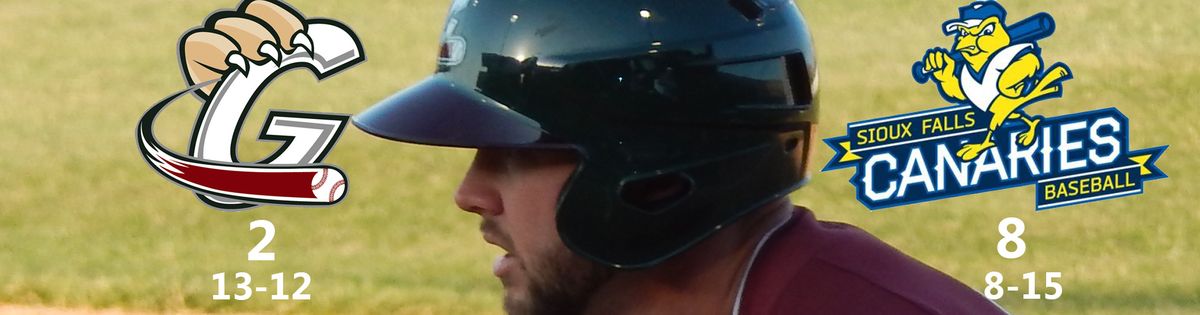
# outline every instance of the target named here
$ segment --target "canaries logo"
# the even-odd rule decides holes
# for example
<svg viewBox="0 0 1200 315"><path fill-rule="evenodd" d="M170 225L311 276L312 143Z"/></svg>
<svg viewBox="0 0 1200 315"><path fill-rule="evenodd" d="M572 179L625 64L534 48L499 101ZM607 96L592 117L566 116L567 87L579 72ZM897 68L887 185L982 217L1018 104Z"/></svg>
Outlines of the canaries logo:
<svg viewBox="0 0 1200 315"><path fill-rule="evenodd" d="M824 170L857 167L851 182L857 189L858 199L869 208L876 209L1032 184L1037 186L1036 206L1039 210L1142 193L1142 182L1167 176L1153 164L1167 147L1128 151L1128 120L1115 107L1050 118L1028 114L1027 109L1031 105L1063 95L1062 83L1074 77L1069 67L1061 62L1046 66L1037 41L1053 35L1055 24L1052 15L1042 12L1012 24L1006 22L1007 12L998 2L978 1L959 8L959 17L942 23L941 32L954 38L952 48L931 48L912 67L913 78L921 85L931 80L943 99L957 105L926 111L852 123L847 126L847 135L824 140L837 152Z"/></svg>

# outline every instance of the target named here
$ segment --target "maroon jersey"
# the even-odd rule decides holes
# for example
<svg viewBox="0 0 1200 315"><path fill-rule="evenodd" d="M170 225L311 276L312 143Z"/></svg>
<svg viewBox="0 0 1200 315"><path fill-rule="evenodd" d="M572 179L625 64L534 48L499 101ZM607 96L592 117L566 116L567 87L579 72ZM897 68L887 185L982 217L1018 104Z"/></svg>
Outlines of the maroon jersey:
<svg viewBox="0 0 1200 315"><path fill-rule="evenodd" d="M791 219L779 227L761 244L746 276L735 313L744 314L1006 314L1002 309L968 286L902 253L862 230L847 224L817 221L809 210L797 207Z"/></svg>

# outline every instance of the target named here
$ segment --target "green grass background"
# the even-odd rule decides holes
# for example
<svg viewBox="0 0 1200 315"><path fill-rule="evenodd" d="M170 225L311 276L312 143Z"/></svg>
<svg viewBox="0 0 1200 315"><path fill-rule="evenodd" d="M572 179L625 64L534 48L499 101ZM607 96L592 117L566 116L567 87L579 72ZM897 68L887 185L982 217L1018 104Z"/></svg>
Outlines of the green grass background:
<svg viewBox="0 0 1200 315"><path fill-rule="evenodd" d="M470 150L433 148L384 142L350 127L327 160L345 169L353 183L348 199L330 208L265 207L242 213L222 213L206 207L188 193L157 175L139 158L132 131L144 109L182 86L175 53L177 38L215 9L234 7L235 1L0 1L0 217L0 303L155 311L450 314L491 314L499 312L500 288L488 269L497 251L481 241L475 216L455 210L450 197L472 154ZM1200 88L1200 29L1195 1L1005 1L1011 21L1045 10L1057 17L1058 33L1041 43L1045 60L1069 63L1077 79L1066 82L1064 98L1041 102L1028 110L1046 117L1117 105L1131 120L1131 148L1172 145L1159 164L1172 178L1148 183L1144 195L1033 213L1033 188L1026 187L872 212L854 201L849 170L815 174L812 184L793 195L796 202L813 208L820 218L850 222L976 288L983 288L987 271L1002 271L1008 285L1023 285L1022 272L1062 271L1063 298L1055 301L1024 301L1012 292L999 302L1018 314L1200 314L1197 189ZM951 44L937 29L964 1L896 1L800 1L816 38L821 80L821 136L835 136L847 122L944 106L933 87L915 85L907 71L928 47ZM294 1L290 2L308 16L335 17L354 28L363 41L368 61L319 85L311 76L297 73L281 77L259 98L240 144L244 159L265 155L276 145L252 141L268 108L353 113L431 73L443 16L449 1ZM251 272L257 285L268 285L270 273L304 271L312 274L311 301L274 302L260 292L250 301L213 301L215 272ZM183 149L199 104L190 100L175 103L157 120L156 135L178 151ZM1001 259L995 251L997 222L1010 215L1025 219L1028 250L1019 260ZM245 254L262 233L248 231L248 222L257 219L273 220L279 232L269 248L279 257L273 262L247 262ZM829 159L830 150L819 147L812 161L819 166Z"/></svg>

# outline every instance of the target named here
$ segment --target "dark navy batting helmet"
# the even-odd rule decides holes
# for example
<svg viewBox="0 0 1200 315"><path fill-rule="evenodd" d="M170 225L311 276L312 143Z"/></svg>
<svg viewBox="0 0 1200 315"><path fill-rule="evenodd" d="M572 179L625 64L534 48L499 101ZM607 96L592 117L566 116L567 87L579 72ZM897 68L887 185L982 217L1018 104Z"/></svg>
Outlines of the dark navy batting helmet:
<svg viewBox="0 0 1200 315"><path fill-rule="evenodd" d="M556 226L565 244L576 253L610 266L632 268L651 266L681 252L741 216L800 187L805 182L808 156L817 113L817 74L810 35L801 14L792 2L780 0L624 0L602 1L562 0L458 0L452 5L441 42L437 73L356 115L352 122L367 133L394 140L431 145L482 148L567 148L579 151L580 165L559 195ZM639 190L676 186L674 193L649 199Z"/></svg>

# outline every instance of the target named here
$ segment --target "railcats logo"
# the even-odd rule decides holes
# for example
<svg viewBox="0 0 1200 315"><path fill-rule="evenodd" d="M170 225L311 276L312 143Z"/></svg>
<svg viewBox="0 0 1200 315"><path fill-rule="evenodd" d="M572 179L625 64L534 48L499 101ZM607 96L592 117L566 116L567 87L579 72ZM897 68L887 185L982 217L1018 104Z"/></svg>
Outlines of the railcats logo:
<svg viewBox="0 0 1200 315"><path fill-rule="evenodd" d="M188 87L164 99L149 109L140 120L136 129L137 142L144 158L151 167L166 178L192 191L206 204L224 210L239 210L267 204L284 205L332 205L343 199L349 189L345 173L333 165L320 164L336 142L349 119L349 115L270 110L258 139L282 142L281 148L263 160L254 163L240 162L236 153L236 142L246 116L258 95L277 76L294 69L308 69L319 79L326 79L366 59L360 42L351 29L338 21L316 18L307 19L295 9L280 1L246 0L235 10L215 12L208 16L203 26L187 32L180 39L178 53L181 69ZM188 154L179 154L161 145L152 134L154 118L169 104L188 93L204 102L194 126Z"/></svg>
<svg viewBox="0 0 1200 315"><path fill-rule="evenodd" d="M1167 146L1129 151L1129 120L1115 107L1055 117L1043 117L1030 113L1031 105L1062 96L1062 84L1073 78L1070 68L1061 62L1046 66L1037 41L1053 35L1055 24L1051 14L1039 13L1012 24L1006 23L1006 10L995 1L977 1L959 9L960 17L943 23L944 35L954 36L953 49L932 48L912 67L914 79L921 84L931 81L943 98L955 105L931 110L852 123L847 125L847 135L824 140L836 153L822 171L854 167L856 172L850 181L856 188L857 199L872 210L1026 185L1036 185L1035 206L1041 210L1143 193L1144 182L1167 177L1155 164Z"/></svg>

